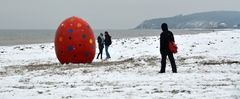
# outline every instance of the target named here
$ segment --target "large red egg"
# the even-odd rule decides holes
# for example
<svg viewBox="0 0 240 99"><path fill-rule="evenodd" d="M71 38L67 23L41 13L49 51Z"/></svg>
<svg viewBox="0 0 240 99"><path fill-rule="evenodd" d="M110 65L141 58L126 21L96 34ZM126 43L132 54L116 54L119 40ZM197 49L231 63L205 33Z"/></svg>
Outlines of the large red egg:
<svg viewBox="0 0 240 99"><path fill-rule="evenodd" d="M94 34L91 28L87 22L80 18L74 16L69 18L68 18L61 23L58 28L56 32L54 44L55 44L55 49L56 55L61 64L68 63L91 63L94 58L95 54L95 50L96 46L95 43L95 39Z"/></svg>

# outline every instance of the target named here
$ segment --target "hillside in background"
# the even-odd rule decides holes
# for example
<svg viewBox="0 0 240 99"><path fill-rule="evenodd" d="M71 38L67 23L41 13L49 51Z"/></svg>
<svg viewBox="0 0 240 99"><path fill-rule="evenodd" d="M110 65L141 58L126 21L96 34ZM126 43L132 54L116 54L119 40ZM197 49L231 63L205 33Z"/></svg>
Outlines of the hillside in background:
<svg viewBox="0 0 240 99"><path fill-rule="evenodd" d="M146 20L135 28L136 29L160 29L161 24L164 23L168 23L169 27L169 28L178 29L190 29L194 28L201 29L213 29L232 28L240 28L240 12L238 11L214 11L210 12L204 12L187 15L180 15L172 17L162 18L158 18L154 19Z"/></svg>

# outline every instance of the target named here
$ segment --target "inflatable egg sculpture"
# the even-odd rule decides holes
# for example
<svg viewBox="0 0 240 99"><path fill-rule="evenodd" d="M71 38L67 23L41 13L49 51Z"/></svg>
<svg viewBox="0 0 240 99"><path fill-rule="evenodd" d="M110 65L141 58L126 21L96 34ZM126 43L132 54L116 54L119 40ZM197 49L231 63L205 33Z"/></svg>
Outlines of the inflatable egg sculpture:
<svg viewBox="0 0 240 99"><path fill-rule="evenodd" d="M55 49L56 55L61 64L67 63L65 64L72 63L91 63L94 58L95 54L95 46L96 48L94 34L91 28L87 22L80 18L73 16L63 21L58 28L56 32L54 44L55 44Z"/></svg>

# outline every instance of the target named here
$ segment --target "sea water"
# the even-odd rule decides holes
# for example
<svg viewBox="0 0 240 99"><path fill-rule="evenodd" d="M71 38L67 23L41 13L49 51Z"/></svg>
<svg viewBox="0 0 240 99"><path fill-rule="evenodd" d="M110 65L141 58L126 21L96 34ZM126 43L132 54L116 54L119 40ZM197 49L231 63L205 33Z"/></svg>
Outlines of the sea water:
<svg viewBox="0 0 240 99"><path fill-rule="evenodd" d="M23 44L27 44L44 43L50 43L54 42L54 39L56 30L0 30L0 46L6 46ZM122 38L140 37L147 36L159 36L162 31L157 29L155 30L94 30L94 34L96 38L99 34L99 33L103 33L106 31L108 31L110 35L111 35L113 39ZM206 33L214 31L212 30L195 30L177 29L172 29L171 31L176 35L187 34Z"/></svg>

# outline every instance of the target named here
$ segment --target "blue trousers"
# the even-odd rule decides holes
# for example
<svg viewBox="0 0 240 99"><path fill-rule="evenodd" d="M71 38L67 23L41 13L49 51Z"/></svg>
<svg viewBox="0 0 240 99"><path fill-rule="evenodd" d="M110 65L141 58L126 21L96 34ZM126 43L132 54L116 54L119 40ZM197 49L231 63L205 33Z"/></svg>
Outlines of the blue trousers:
<svg viewBox="0 0 240 99"><path fill-rule="evenodd" d="M110 55L108 51L109 46L105 45L106 58L111 58Z"/></svg>

